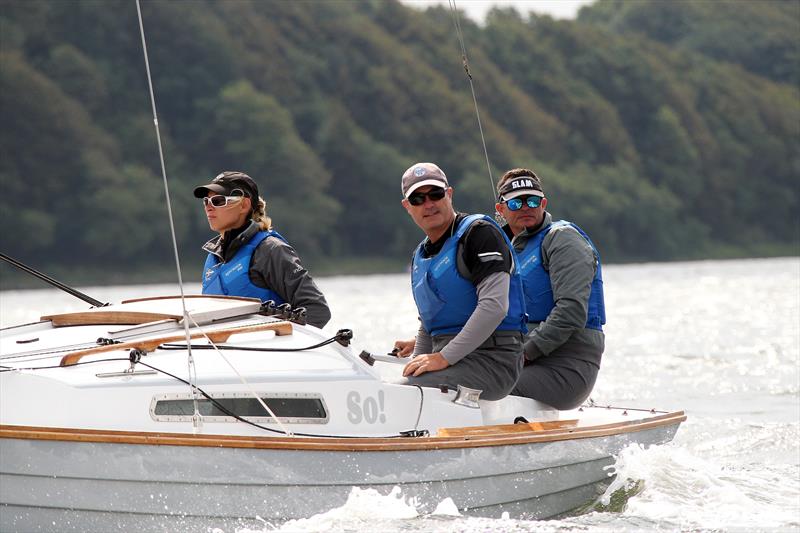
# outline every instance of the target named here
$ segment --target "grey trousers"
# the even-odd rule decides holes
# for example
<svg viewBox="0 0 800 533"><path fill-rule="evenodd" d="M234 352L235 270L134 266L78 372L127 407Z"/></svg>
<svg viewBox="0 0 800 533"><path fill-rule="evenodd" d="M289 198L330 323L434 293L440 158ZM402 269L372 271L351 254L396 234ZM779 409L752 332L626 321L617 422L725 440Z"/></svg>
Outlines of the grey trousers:
<svg viewBox="0 0 800 533"><path fill-rule="evenodd" d="M508 395L519 378L523 363L522 350L522 333L509 331L496 332L491 336L474 351L453 365L439 371L429 372L416 377L410 376L402 379L399 383L431 387L438 387L444 384L454 388L459 385L483 391L480 398L486 400L498 400ZM441 351L456 335L440 335L432 338L434 352Z"/></svg>
<svg viewBox="0 0 800 533"><path fill-rule="evenodd" d="M590 395L596 381L604 346L591 345L570 339L557 349L547 355L526 363L518 381L511 394L531 398L562 410L575 408L582 404Z"/></svg>

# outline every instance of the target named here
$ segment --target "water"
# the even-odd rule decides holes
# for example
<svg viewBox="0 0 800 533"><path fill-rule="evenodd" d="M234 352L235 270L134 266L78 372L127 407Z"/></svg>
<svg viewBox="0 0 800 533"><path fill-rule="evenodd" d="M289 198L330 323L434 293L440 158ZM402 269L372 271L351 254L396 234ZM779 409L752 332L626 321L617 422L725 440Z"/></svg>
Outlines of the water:
<svg viewBox="0 0 800 533"><path fill-rule="evenodd" d="M598 403L686 411L689 416L671 444L646 450L631 446L620 455L613 469L619 476L598 503L612 508L565 519L533 522L508 519L485 519L460 516L446 499L432 515L419 516L414 505L398 491L385 497L370 490L354 489L346 505L309 519L280 523L265 521L263 529L237 532L276 531L404 532L409 531L458 532L765 531L800 531L800 258L722 261L607 266L604 270L608 317L606 352L593 396ZM382 353L390 349L394 339L412 337L417 328L416 313L405 275L326 277L317 280L332 307L333 321L325 328L331 333L344 326L355 331L354 348ZM86 304L58 290L0 291L0 326L37 320L40 314L87 308ZM125 298L178 293L176 285L91 287L79 289L101 301L118 301ZM621 509L610 496L616 490L632 493Z"/></svg>

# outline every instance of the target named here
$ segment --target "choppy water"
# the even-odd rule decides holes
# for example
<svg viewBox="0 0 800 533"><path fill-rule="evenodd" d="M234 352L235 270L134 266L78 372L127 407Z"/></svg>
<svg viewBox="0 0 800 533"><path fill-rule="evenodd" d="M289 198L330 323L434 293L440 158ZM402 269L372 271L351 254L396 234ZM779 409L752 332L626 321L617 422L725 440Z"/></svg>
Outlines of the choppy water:
<svg viewBox="0 0 800 533"><path fill-rule="evenodd" d="M609 504L612 491L625 488L633 494L621 509L589 513L567 519L543 521L494 520L459 516L449 501L441 502L435 514L423 516L399 492L383 497L369 490L354 489L347 504L306 520L278 523L265 521L263 531L333 531L361 533L423 530L439 532L800 531L800 258L722 261L607 266L604 270L608 317L606 353L593 397L598 403L686 411L689 417L671 444L644 450L631 446L618 458L614 470L619 476L598 504ZM416 329L416 314L405 275L326 277L317 281L330 302L334 319L326 329L353 328L355 348L381 353L391 348L393 339L411 337ZM36 320L41 313L87 308L81 301L55 290L0 292L0 325ZM177 286L81 287L84 292L102 301L118 301L128 297L178 293Z"/></svg>

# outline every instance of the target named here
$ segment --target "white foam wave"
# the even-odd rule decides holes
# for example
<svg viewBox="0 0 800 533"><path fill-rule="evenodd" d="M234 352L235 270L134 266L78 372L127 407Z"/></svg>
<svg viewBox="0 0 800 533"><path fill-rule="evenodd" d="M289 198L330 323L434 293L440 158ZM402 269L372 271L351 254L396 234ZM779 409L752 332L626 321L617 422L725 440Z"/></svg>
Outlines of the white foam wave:
<svg viewBox="0 0 800 533"><path fill-rule="evenodd" d="M307 532L348 531L362 531L381 530L381 523L387 524L396 520L405 520L412 519L418 516L415 500L404 498L400 488L395 486L388 495L383 495L374 489L364 489L353 487L344 505L306 519L291 520L281 525L276 531L285 533L299 531ZM236 533L255 533L253 532L239 531Z"/></svg>
<svg viewBox="0 0 800 533"><path fill-rule="evenodd" d="M698 457L686 449L675 445L654 446L645 450L637 444L623 450L612 469L618 475L601 498L601 503L608 505L614 492L621 489L630 490L638 480L644 480L644 490L628 500L622 515L629 517L645 517L649 520L674 525L682 530L687 528L728 530L742 528L756 530L785 527L789 524L797 524L800 513L799 482L789 473L764 469L763 464L756 470L740 466L723 465Z"/></svg>
<svg viewBox="0 0 800 533"><path fill-rule="evenodd" d="M452 498L448 497L437 505L436 509L434 510L433 515L448 516L461 516L455 503Z"/></svg>
<svg viewBox="0 0 800 533"><path fill-rule="evenodd" d="M434 511L429 514L421 514L418 509L421 505L413 498L405 498L400 488L396 485L389 494L383 495L373 489L352 488L345 504L324 513L318 514L306 519L291 520L280 525L275 525L265 522L264 529L237 529L235 533L356 532L370 532L379 531L383 533L415 531L425 531L429 533L497 533L526 532L549 533L561 530L558 526L537 525L531 528L530 522L510 520L507 513L500 519L473 517L462 517L454 501L449 497L439 502ZM219 530L211 533L225 533Z"/></svg>

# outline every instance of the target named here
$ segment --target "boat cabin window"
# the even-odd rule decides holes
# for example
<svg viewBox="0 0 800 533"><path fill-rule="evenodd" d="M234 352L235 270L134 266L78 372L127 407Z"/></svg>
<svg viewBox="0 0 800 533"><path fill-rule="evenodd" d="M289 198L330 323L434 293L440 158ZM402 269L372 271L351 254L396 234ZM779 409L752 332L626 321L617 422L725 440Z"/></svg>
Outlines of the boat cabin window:
<svg viewBox="0 0 800 533"><path fill-rule="evenodd" d="M329 417L322 395L313 393L259 393L261 399L283 423L327 423ZM257 399L248 393L216 393L211 395L216 403L204 398L198 398L197 403L198 412L209 422L236 422L235 418L227 414L224 410L256 422L273 422L272 418ZM151 417L157 421L180 422L190 422L194 413L194 402L188 393L158 395L152 399L150 411Z"/></svg>

